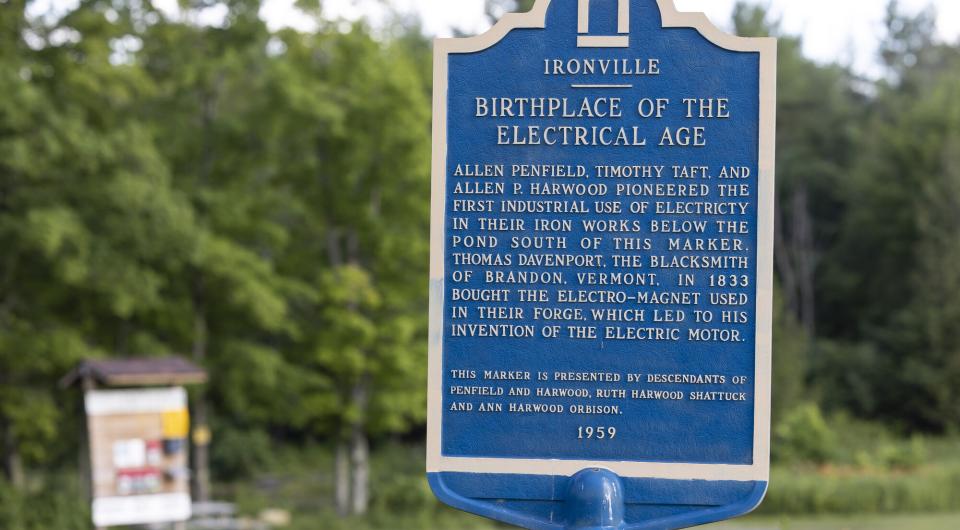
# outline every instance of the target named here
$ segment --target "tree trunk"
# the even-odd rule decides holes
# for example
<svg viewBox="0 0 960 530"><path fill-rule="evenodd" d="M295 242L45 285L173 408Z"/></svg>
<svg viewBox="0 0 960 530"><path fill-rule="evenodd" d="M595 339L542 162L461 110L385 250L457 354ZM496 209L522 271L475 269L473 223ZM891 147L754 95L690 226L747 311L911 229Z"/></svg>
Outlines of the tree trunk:
<svg viewBox="0 0 960 530"><path fill-rule="evenodd" d="M364 419L369 400L369 385L367 377L363 377L354 387L352 393L353 404L361 411L361 417L352 425L351 442L351 459L353 480L352 487L352 503L351 510L354 515L364 515L367 511L369 504L369 477L370 473L369 456L369 444L366 436Z"/></svg>
<svg viewBox="0 0 960 530"><path fill-rule="evenodd" d="M2 426L3 446L3 470L4 476L9 483L18 489L22 488L24 484L24 477L21 458L15 434L12 427L8 422L4 422Z"/></svg>
<svg viewBox="0 0 960 530"><path fill-rule="evenodd" d="M354 430L351 440L351 461L353 469L353 490L351 511L355 515L365 515L369 505L369 445L366 435L361 426L357 425Z"/></svg>
<svg viewBox="0 0 960 530"><path fill-rule="evenodd" d="M200 96L202 103L202 150L196 191L202 191L206 189L216 158L213 123L216 119L216 107L223 79L222 74L214 80L212 87L201 88ZM194 328L193 361L204 368L207 355L209 336L209 329L205 305L205 280L201 272L195 272L192 294L194 310ZM192 443L194 502L208 502L211 496L210 487L209 448L210 436L206 435L199 443ZM211 432L208 423L208 404L206 398L206 389L201 389L194 405L194 431L200 430L207 434ZM200 202L198 206L198 216L202 218L206 216L206 210Z"/></svg>
<svg viewBox="0 0 960 530"><path fill-rule="evenodd" d="M796 296L798 281L793 259L791 242L786 233L782 203L778 203L775 207L775 262L780 281L781 291L786 309L793 315L799 317L799 306L796 300Z"/></svg>
<svg viewBox="0 0 960 530"><path fill-rule="evenodd" d="M208 502L210 498L209 440L201 440L201 443L193 443L194 491L194 501L199 502ZM194 299L195 316L194 323L193 359L198 365L203 366L206 358L208 343L208 328L205 311L202 300L202 282L198 282ZM207 404L205 394L201 391L198 395L194 404L194 430L203 430L209 433Z"/></svg>
<svg viewBox="0 0 960 530"><path fill-rule="evenodd" d="M807 336L814 337L816 330L815 276L817 260L813 229L813 223L809 212L808 193L805 187L800 187L789 196L789 223L785 220L786 214L782 205L787 201L779 202L775 210L775 260L786 308L801 324Z"/></svg>
<svg viewBox="0 0 960 530"><path fill-rule="evenodd" d="M795 197L795 232L794 236L797 241L797 257L799 277L798 293L800 312L800 321L809 337L814 337L816 332L815 295L816 254L814 243L813 224L809 211L807 188L803 187L799 190Z"/></svg>
<svg viewBox="0 0 960 530"><path fill-rule="evenodd" d="M335 502L338 515L344 517L349 514L350 508L350 459L347 444L341 440L337 445L335 460Z"/></svg>

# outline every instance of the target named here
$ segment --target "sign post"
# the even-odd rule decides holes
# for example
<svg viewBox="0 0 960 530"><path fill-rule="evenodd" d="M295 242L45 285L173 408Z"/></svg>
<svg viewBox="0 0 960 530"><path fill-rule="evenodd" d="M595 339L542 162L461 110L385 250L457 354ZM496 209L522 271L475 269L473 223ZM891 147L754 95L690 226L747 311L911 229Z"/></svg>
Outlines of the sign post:
<svg viewBox="0 0 960 530"><path fill-rule="evenodd" d="M530 13L509 15L483 36L436 41L430 295L428 477L436 496L454 507L531 529L675 529L717 521L748 513L762 501L769 477L770 398L776 41L724 35L701 14L678 13L670 0L539 0Z"/></svg>

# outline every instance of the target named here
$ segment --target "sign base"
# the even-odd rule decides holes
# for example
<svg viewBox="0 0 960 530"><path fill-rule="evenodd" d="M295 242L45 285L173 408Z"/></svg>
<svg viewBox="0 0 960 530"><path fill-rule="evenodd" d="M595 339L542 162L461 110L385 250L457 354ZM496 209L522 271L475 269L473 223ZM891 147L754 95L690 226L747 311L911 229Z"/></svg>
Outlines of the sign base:
<svg viewBox="0 0 960 530"><path fill-rule="evenodd" d="M649 530L683 528L722 521L748 513L761 503L769 483L762 481L689 481L654 479L622 478L607 469L591 468L582 471L571 477L557 476L484 474L440 472L427 474L430 486L440 500L456 508L489 518L533 530Z"/></svg>

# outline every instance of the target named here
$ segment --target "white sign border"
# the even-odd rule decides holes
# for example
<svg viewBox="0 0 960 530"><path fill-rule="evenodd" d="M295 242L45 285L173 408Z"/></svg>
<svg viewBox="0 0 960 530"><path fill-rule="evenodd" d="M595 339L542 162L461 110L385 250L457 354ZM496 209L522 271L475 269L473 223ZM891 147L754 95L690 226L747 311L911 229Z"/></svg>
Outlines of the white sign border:
<svg viewBox="0 0 960 530"><path fill-rule="evenodd" d="M192 517L191 496L187 493L169 493L163 494L140 495L121 497L99 497L92 500L92 510L94 525L98 528L118 526L141 525L172 523L187 521Z"/></svg>
<svg viewBox="0 0 960 530"><path fill-rule="evenodd" d="M752 465L736 465L547 459L449 457L442 454L441 436L442 408L445 224L446 214L448 59L450 54L479 52L495 45L515 28L545 28L547 10L552 0L538 0L530 12L507 14L485 34L468 38L436 39L434 54L434 89L429 327L427 473L448 472L564 476L571 476L586 468L606 468L623 477L686 480L735 481L769 481L772 344L773 243L775 159L777 42L775 38L745 38L723 33L702 13L682 13L677 11L672 0L658 0L663 28L694 28L711 43L728 50L760 53L758 217L756 337L754 454Z"/></svg>

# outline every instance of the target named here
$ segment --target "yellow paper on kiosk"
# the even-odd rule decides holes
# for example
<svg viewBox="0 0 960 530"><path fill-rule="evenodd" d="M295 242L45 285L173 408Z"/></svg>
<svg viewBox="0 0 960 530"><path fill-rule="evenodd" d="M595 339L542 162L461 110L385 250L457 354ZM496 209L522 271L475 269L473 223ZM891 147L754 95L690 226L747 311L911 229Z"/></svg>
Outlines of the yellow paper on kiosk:
<svg viewBox="0 0 960 530"><path fill-rule="evenodd" d="M189 432L189 413L187 409L180 409L182 410L168 411L162 414L163 437L166 439L182 439L187 437Z"/></svg>

